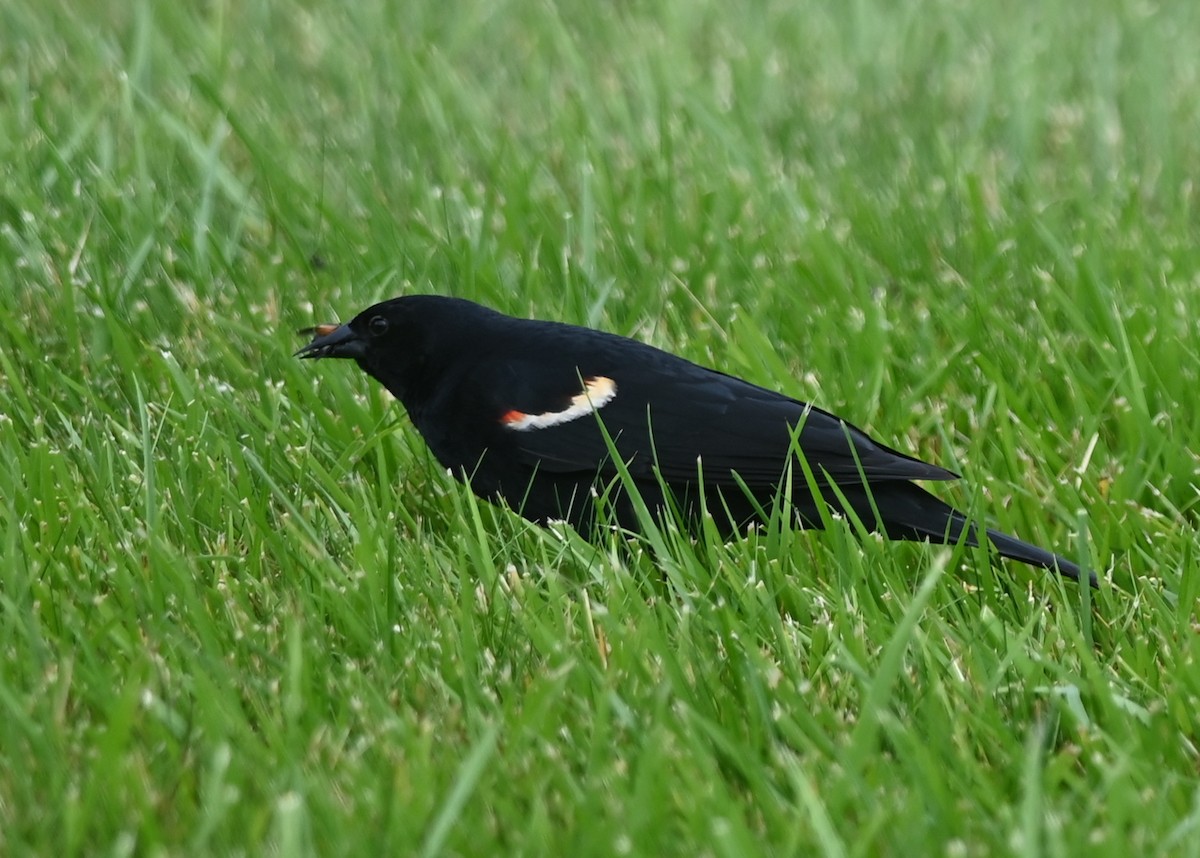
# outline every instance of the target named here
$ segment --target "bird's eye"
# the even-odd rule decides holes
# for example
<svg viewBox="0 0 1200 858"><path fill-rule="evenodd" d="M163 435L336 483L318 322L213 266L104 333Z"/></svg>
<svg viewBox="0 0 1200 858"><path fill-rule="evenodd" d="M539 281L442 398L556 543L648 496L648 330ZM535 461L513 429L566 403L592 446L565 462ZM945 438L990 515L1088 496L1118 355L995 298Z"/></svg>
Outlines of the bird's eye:
<svg viewBox="0 0 1200 858"><path fill-rule="evenodd" d="M368 324L369 332L374 336L381 336L388 332L389 322L385 317L377 315L371 318Z"/></svg>

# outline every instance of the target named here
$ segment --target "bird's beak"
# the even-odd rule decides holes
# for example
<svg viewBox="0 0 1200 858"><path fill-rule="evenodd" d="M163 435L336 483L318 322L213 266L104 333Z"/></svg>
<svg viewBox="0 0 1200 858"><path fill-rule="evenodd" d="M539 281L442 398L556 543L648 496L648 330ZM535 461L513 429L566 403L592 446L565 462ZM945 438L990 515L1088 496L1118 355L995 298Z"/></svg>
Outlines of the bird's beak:
<svg viewBox="0 0 1200 858"><path fill-rule="evenodd" d="M356 359L364 357L366 352L365 344L347 324L322 324L297 332L301 334L312 334L314 338L311 342L295 353L295 356L305 359L336 358L351 358Z"/></svg>

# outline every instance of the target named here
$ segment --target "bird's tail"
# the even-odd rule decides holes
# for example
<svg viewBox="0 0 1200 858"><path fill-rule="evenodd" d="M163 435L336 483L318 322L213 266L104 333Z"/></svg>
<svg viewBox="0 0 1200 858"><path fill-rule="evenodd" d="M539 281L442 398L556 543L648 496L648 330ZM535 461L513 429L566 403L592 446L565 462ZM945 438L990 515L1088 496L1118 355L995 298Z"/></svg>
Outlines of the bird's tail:
<svg viewBox="0 0 1200 858"><path fill-rule="evenodd" d="M925 539L940 543L953 543L962 540L968 545L978 545L978 528L960 512L918 486L906 481L873 485L872 500L887 534L893 538L908 539ZM988 539L1001 556L1058 573L1072 580L1080 581L1083 573L1079 566L1064 557L994 529L984 529ZM1092 587L1099 587L1095 572L1088 572L1087 579ZM872 520L874 515L870 513L863 517L864 522Z"/></svg>
<svg viewBox="0 0 1200 858"><path fill-rule="evenodd" d="M986 533L990 541L1002 556L1032 565L1054 571L1074 581L1081 581L1082 571L1078 565L1059 555L999 531L988 528ZM1088 581L1092 587L1099 587L1095 572L1088 572Z"/></svg>

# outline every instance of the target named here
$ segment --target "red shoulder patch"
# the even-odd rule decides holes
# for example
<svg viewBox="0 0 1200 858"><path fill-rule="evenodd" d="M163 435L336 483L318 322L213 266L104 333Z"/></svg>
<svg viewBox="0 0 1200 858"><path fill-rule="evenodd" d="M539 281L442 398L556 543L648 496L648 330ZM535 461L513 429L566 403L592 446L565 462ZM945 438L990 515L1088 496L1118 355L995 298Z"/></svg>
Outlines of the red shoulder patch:
<svg viewBox="0 0 1200 858"><path fill-rule="evenodd" d="M530 415L517 410L506 411L500 418L500 422L510 429L517 431L526 431L547 428L569 422L599 410L615 398L617 391L616 383L612 379L602 376L585 378L583 391L571 397L563 410Z"/></svg>

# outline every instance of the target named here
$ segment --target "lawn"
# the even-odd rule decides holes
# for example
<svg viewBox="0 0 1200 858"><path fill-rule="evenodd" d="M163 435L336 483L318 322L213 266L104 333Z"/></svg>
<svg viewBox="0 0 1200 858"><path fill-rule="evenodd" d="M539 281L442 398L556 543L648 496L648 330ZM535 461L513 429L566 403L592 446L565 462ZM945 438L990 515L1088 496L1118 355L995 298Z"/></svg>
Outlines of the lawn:
<svg viewBox="0 0 1200 858"><path fill-rule="evenodd" d="M1200 855L1200 542L1196 530L1200 457L1200 6L1192 2L1005 3L952 0L675 0L615 2L232 0L22 0L0 5L0 806L0 854L91 855ZM350 364L295 361L299 327L346 318L379 299L422 291L471 298L510 313L581 323L635 337L835 411L891 445L965 474L938 494L996 525L1096 568L1097 592L969 549L859 539L845 521L821 533L775 528L724 544L666 528L643 539L588 542L477 501L434 463L397 403Z"/></svg>

